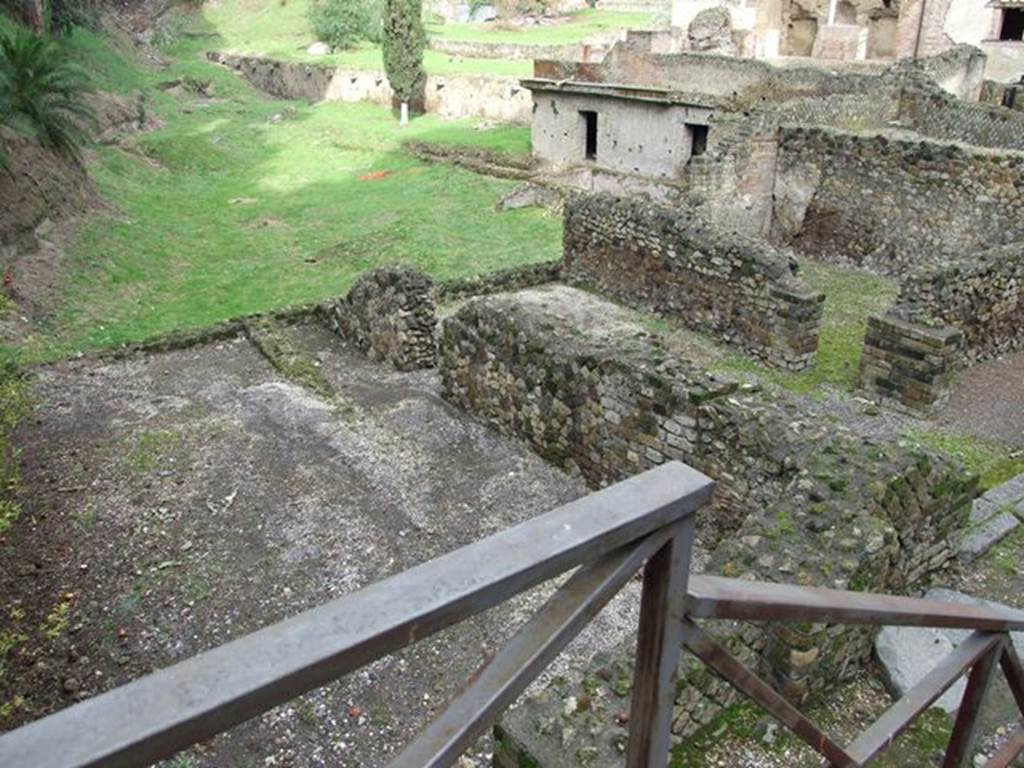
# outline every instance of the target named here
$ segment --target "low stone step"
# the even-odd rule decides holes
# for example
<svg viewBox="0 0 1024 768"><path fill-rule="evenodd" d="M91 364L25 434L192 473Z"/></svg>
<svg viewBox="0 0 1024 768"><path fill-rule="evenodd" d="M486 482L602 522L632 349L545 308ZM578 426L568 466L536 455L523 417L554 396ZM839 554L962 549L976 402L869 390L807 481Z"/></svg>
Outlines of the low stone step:
<svg viewBox="0 0 1024 768"><path fill-rule="evenodd" d="M961 541L958 555L961 562L965 564L972 563L1020 525L1024 517L1024 473L990 490L976 500L973 505L968 527Z"/></svg>
<svg viewBox="0 0 1024 768"><path fill-rule="evenodd" d="M965 630L937 629L910 627L884 627L875 641L875 654L882 667L886 684L894 696L902 697L929 672L933 669L971 633ZM947 589L938 588L927 591L925 599L1003 608L1007 606ZM962 679L942 696L934 705L949 713L955 712L959 707L966 683ZM1018 654L1024 653L1024 633L1013 633L1011 637Z"/></svg>

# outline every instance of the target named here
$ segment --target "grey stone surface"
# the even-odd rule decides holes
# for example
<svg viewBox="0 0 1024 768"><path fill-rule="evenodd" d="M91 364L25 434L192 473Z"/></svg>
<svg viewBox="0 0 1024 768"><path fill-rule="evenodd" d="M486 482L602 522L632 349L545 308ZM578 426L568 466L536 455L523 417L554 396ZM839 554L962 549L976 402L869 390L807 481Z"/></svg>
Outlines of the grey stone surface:
<svg viewBox="0 0 1024 768"><path fill-rule="evenodd" d="M961 561L967 564L971 563L1020 525L1020 521L1013 513L1006 511L997 514L974 527L971 528L961 543L958 556Z"/></svg>
<svg viewBox="0 0 1024 768"><path fill-rule="evenodd" d="M879 634L875 643L875 654L882 667L886 683L893 695L899 697L904 695L971 633L965 630L958 630L904 627L886 627ZM933 588L924 595L925 599L964 604L1009 608L1004 605L943 588ZM934 705L950 713L957 709L966 684L961 680L946 692ZM1013 633L1011 637L1018 653L1024 652L1024 633Z"/></svg>
<svg viewBox="0 0 1024 768"><path fill-rule="evenodd" d="M971 563L1019 526L1024 515L1024 473L988 491L973 503L968 527L961 542L958 555L961 562Z"/></svg>

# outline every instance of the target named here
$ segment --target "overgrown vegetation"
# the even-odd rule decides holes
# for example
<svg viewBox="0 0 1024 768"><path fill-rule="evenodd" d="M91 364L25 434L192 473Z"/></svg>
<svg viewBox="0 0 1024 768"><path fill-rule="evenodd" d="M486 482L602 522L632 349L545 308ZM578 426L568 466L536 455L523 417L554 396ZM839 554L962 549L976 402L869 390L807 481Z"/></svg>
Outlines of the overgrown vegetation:
<svg viewBox="0 0 1024 768"><path fill-rule="evenodd" d="M0 535L4 534L20 513L16 497L18 486L17 452L10 440L11 432L26 415L30 406L26 376L20 369L14 352L0 347Z"/></svg>
<svg viewBox="0 0 1024 768"><path fill-rule="evenodd" d="M31 361L146 339L172 331L202 328L226 319L342 295L363 270L384 264L407 263L443 280L559 257L561 223L533 209L494 213L493 204L516 184L444 165L426 163L400 148L403 139L465 144L506 152L530 153L529 129L521 126L482 127L471 121L444 121L428 114L401 131L387 109L368 104L310 104L267 99L234 74L200 56L209 43L201 17L189 15L183 36L162 52L169 64L166 70L152 71L90 30L77 29L67 44L101 89L124 94L146 93L148 112L164 124L160 130L127 136L116 146L100 146L92 153L89 172L100 191L112 204L112 213L90 220L67 254L67 293L28 345ZM210 84L214 99L185 90L170 91L160 85L188 77Z"/></svg>
<svg viewBox="0 0 1024 768"><path fill-rule="evenodd" d="M998 442L960 433L920 429L908 433L907 437L932 449L952 456L962 462L969 471L978 475L981 489L986 490L1002 483L1024 472L1024 455L1012 456L1006 446Z"/></svg>
<svg viewBox="0 0 1024 768"><path fill-rule="evenodd" d="M423 65L423 55L426 44L426 36L422 19L422 0L385 0L383 32L383 59L386 75L398 101L403 104L402 121L406 122L408 104L421 95L427 78Z"/></svg>
<svg viewBox="0 0 1024 768"><path fill-rule="evenodd" d="M54 150L76 158L80 157L81 148L88 138L85 128L93 119L93 113L83 100L83 95L93 89L85 71L70 59L66 48L49 38L35 34L17 24L0 26L0 122L19 133L36 137L42 144Z"/></svg>
<svg viewBox="0 0 1024 768"><path fill-rule="evenodd" d="M308 17L310 25L318 40L328 44L334 50L343 50L352 48L360 41L380 42L382 30L382 3L378 0L320 0L309 6Z"/></svg>

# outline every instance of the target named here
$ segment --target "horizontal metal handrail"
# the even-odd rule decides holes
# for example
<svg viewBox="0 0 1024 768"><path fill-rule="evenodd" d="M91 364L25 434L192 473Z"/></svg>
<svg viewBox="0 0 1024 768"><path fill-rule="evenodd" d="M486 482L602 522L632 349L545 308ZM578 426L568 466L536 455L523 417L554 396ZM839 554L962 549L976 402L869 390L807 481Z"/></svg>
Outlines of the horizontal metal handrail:
<svg viewBox="0 0 1024 768"><path fill-rule="evenodd" d="M910 626L975 630L995 632L1024 631L1024 612L1000 607L947 602L898 596L752 581L704 575L695 575L690 578L686 612L692 618L824 622L838 624L880 626Z"/></svg>
<svg viewBox="0 0 1024 768"><path fill-rule="evenodd" d="M465 620L562 573L605 556L687 519L710 500L713 484L706 476L678 462L671 462L328 603L56 713L0 737L0 766L7 768L133 768L149 765L452 625Z"/></svg>
<svg viewBox="0 0 1024 768"><path fill-rule="evenodd" d="M650 768L666 764L680 651L683 647L782 723L835 766L858 768L867 764L961 676L967 674L967 686L946 754L945 768L963 766L977 723L977 714L994 672L1000 665L1024 714L1024 670L1007 633L1024 629L1024 611L689 574L695 511L711 499L712 481L679 462L674 461L348 595L0 736L0 768L141 768L488 609L573 568L575 572L480 671L442 713L391 764L391 768L445 768L471 744L582 629L642 565L644 580L626 759L628 768ZM975 633L849 746L841 746L694 621L699 618L972 629ZM989 768L1005 768L1024 747L1024 731L1018 730L990 761Z"/></svg>

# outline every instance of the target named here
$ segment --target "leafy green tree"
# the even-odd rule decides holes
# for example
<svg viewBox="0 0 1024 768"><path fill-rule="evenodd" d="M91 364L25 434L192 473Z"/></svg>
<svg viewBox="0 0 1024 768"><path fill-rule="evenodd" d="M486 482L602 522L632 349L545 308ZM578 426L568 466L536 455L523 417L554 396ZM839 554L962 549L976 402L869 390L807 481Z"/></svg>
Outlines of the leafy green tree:
<svg viewBox="0 0 1024 768"><path fill-rule="evenodd" d="M84 127L94 120L94 114L82 99L82 95L93 90L88 75L69 59L64 49L52 40L35 34L15 24L9 30L0 30L0 122L20 133L34 136L45 146L79 160L81 146L89 139Z"/></svg>
<svg viewBox="0 0 1024 768"><path fill-rule="evenodd" d="M310 24L318 40L326 43L334 49L344 49L352 47L361 40L379 42L381 35L381 9L380 0L321 0L309 6L307 13Z"/></svg>
<svg viewBox="0 0 1024 768"><path fill-rule="evenodd" d="M407 123L409 102L423 93L426 77L423 65L423 56L427 40L422 20L422 0L385 0L383 24L383 56L385 71L396 98L401 105L402 124Z"/></svg>

